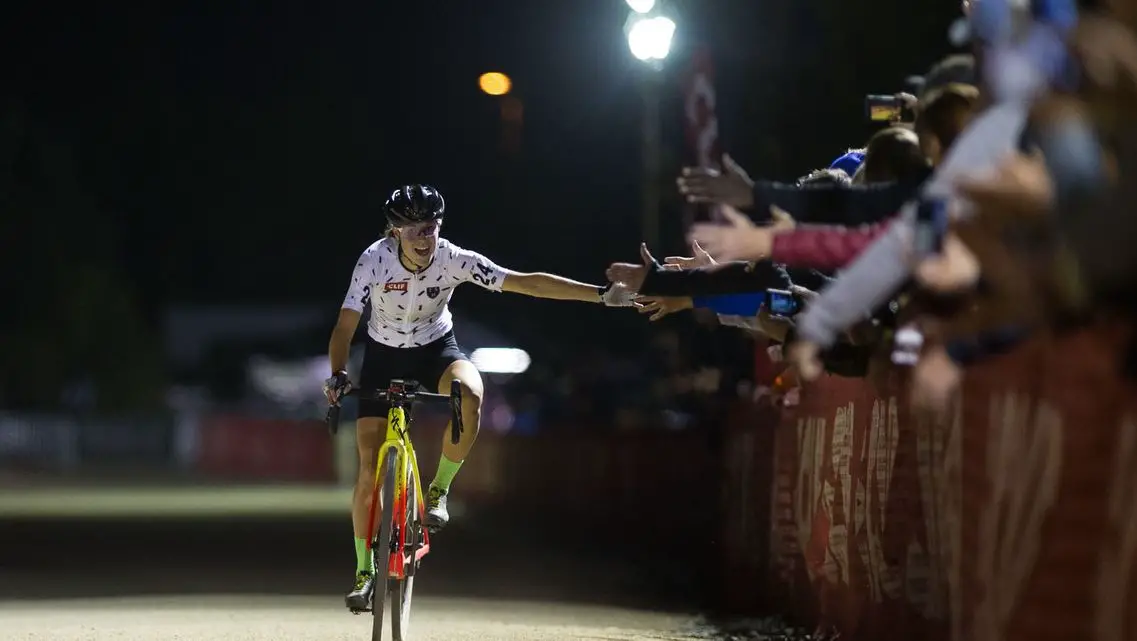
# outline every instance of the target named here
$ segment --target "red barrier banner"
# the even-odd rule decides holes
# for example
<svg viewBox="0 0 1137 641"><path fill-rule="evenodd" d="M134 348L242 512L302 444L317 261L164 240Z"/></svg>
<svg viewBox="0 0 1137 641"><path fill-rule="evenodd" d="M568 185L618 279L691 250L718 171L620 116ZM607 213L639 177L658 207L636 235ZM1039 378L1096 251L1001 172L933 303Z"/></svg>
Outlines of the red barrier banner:
<svg viewBox="0 0 1137 641"><path fill-rule="evenodd" d="M940 497L935 481L944 456L944 431L932 425L914 425L904 420L895 394L880 395L866 381L828 376L803 390L800 405L786 415L776 437L771 548L776 589L782 594L783 606L803 618L817 622L819 629L835 629L848 638L897 639L934 639L946 637L946 579L942 571Z"/></svg>
<svg viewBox="0 0 1137 641"><path fill-rule="evenodd" d="M1010 354L975 367L965 380L961 413L963 523L960 552L958 599L953 604L954 638L985 641L1085 639L1119 641L1137 638L1137 498L1137 424L1132 413L1137 391L1119 376L1118 354L1125 348L1125 333L1105 325L1029 341Z"/></svg>
<svg viewBox="0 0 1137 641"><path fill-rule="evenodd" d="M967 369L956 410L939 422L910 416L903 409L903 390L878 392L865 382L828 377L804 389L797 411L785 414L775 442L771 549L774 581L782 609L847 640L1055 641L1073 639L1120 641L1137 639L1137 393L1137 388L1121 376L1118 355L1126 349L1130 330L1103 323L1078 330L1036 337L1008 352Z"/></svg>
<svg viewBox="0 0 1137 641"><path fill-rule="evenodd" d="M201 422L197 464L197 469L205 474L223 478L262 481L290 481L329 482L335 480L332 442L322 424L314 421L260 419L231 415L205 417Z"/></svg>

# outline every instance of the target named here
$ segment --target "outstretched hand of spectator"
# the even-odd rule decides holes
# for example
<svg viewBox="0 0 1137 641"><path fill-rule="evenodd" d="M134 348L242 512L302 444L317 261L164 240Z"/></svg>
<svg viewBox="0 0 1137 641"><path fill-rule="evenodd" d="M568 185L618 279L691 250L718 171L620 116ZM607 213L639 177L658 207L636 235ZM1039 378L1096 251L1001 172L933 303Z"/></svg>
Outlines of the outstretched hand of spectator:
<svg viewBox="0 0 1137 641"><path fill-rule="evenodd" d="M808 382L815 380L823 373L824 369L820 359L820 348L817 344L806 341L798 341L791 345L786 352L786 360L795 370L800 380Z"/></svg>
<svg viewBox="0 0 1137 641"><path fill-rule="evenodd" d="M606 276L610 282L621 283L630 291L635 292L639 290L649 271L658 267L658 264L648 249L645 243L641 243L640 252L642 264L624 263L612 263L606 271Z"/></svg>
<svg viewBox="0 0 1137 641"><path fill-rule="evenodd" d="M947 411L962 379L962 369L948 355L945 349L940 345L927 350L921 356L912 372L910 402L915 410L935 414L941 414Z"/></svg>
<svg viewBox="0 0 1137 641"><path fill-rule="evenodd" d="M754 182L745 171L728 155L724 154L722 161L722 171L713 168L695 167L685 167L677 181L679 192L691 203L714 203L746 208L753 205L753 194Z"/></svg>
<svg viewBox="0 0 1137 641"><path fill-rule="evenodd" d="M665 258L663 268L673 270L684 270L707 266L716 264L716 261L696 241L691 244L695 256L689 257L670 256Z"/></svg>
<svg viewBox="0 0 1137 641"><path fill-rule="evenodd" d="M945 236L942 249L940 253L924 258L916 265L915 274L917 282L926 289L942 294L958 293L971 289L978 283L981 270L978 259L956 234L949 233Z"/></svg>
<svg viewBox="0 0 1137 641"><path fill-rule="evenodd" d="M760 260L770 255L773 243L773 237L776 233L792 228L793 224L792 218L779 210L775 211L775 223L767 227L759 227L744 214L732 207L724 206L722 212L728 224L701 223L694 225L688 235L689 242L700 244L710 256L719 261L746 260Z"/></svg>
<svg viewBox="0 0 1137 641"><path fill-rule="evenodd" d="M796 226L796 221L791 214L773 204L770 209L772 223L767 228L778 233L793 230Z"/></svg>
<svg viewBox="0 0 1137 641"><path fill-rule="evenodd" d="M693 301L691 297L638 296L634 299L641 314L651 314L648 321L656 321L664 317L677 312L693 308Z"/></svg>
<svg viewBox="0 0 1137 641"><path fill-rule="evenodd" d="M794 284L789 285L789 291L796 296L802 299L804 303L808 304L820 297L819 293L802 286Z"/></svg>
<svg viewBox="0 0 1137 641"><path fill-rule="evenodd" d="M1049 209L1054 200L1053 184L1041 153L1037 152L1026 154L1016 151L1001 162L993 174L979 178L967 178L959 180L957 187L960 194L980 207L988 211L1010 211L1037 214L1043 213Z"/></svg>

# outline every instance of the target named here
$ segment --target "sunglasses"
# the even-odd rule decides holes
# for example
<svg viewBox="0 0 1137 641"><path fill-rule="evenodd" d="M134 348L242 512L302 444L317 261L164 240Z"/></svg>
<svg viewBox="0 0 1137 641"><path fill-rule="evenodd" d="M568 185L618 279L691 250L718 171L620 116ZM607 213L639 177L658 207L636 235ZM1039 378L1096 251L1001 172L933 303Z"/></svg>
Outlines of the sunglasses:
<svg viewBox="0 0 1137 641"><path fill-rule="evenodd" d="M429 222L403 226L397 228L401 236L405 238L410 239L434 236L438 233L441 224L439 220Z"/></svg>

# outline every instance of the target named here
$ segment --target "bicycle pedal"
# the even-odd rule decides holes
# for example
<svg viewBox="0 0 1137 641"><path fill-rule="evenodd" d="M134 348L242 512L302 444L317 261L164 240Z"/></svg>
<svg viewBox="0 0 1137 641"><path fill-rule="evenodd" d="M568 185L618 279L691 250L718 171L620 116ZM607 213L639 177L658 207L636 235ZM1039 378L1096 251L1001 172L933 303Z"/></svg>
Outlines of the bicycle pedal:
<svg viewBox="0 0 1137 641"><path fill-rule="evenodd" d="M370 612L372 610L368 609L361 609L363 610L351 608L350 611L353 615L359 615Z"/></svg>

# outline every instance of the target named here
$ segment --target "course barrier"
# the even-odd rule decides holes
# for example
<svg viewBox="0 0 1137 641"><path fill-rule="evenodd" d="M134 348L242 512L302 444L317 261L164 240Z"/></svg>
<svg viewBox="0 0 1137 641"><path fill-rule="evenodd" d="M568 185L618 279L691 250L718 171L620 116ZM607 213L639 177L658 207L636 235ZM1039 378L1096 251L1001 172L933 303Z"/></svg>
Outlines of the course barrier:
<svg viewBox="0 0 1137 641"><path fill-rule="evenodd" d="M803 390L799 407L785 411L774 431L769 539L755 533L755 513L728 512L727 530L745 543L725 547L724 567L744 567L768 552L768 584L758 585L747 575L728 585L728 603L747 600L736 593L751 591L750 612L788 611L804 624L851 639L880 640L1137 639L1137 443L1137 390L1119 376L1118 359L1128 335L1124 329L1105 324L1074 332L1038 337L1011 352L968 370L955 411L935 421L909 414L902 382L872 385L868 381L827 377ZM761 468L760 453L748 465ZM743 482L764 483L757 476Z"/></svg>

